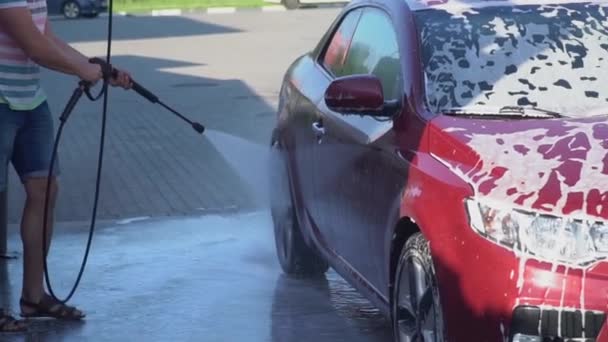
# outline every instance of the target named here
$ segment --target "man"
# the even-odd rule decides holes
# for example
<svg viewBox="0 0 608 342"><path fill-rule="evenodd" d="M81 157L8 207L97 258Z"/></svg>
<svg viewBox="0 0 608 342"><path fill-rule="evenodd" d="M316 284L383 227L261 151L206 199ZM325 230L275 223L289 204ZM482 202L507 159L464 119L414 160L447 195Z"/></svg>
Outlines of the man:
<svg viewBox="0 0 608 342"><path fill-rule="evenodd" d="M89 62L89 58L83 55L53 34L47 16L46 0L0 0L0 191L5 191L9 160L18 173L25 188L27 198L22 215L21 228L24 255L23 268L23 283L20 303L21 315L25 317L50 317L60 319L83 319L84 312L56 301L45 292L43 281L43 241L42 237L45 195L54 135L53 121L46 98L39 81L40 66L80 78L94 84L102 78L101 66ZM6 313L0 315L0 331L24 331L27 327L26 323ZM52 214L57 194L58 169L54 169L52 180L48 229L50 234L53 218ZM110 83L127 89L131 87L131 78L125 71L119 71L119 76Z"/></svg>

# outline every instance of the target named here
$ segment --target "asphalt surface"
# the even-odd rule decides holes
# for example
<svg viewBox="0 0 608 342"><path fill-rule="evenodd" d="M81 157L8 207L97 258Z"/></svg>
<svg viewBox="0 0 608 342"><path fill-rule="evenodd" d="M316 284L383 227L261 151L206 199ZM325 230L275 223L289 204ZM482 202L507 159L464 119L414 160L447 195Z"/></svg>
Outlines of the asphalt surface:
<svg viewBox="0 0 608 342"><path fill-rule="evenodd" d="M157 219L101 225L95 237L91 256L80 287L70 303L84 310L88 316L84 322L68 323L51 320L32 321L31 331L26 334L0 335L0 340L9 342L26 341L190 341L221 342L229 341L276 342L391 342L389 322L376 309L341 278L331 271L324 277L316 279L293 279L282 274L276 260L270 218L266 210L242 214ZM87 235L79 225L62 225L53 245L49 258L51 280L56 294L64 298L75 278ZM0 291L4 303L11 303L12 312L18 311L18 295L20 291L21 265L19 259L0 264L0 270L3 274ZM18 235L13 235L9 244L18 244Z"/></svg>
<svg viewBox="0 0 608 342"><path fill-rule="evenodd" d="M112 59L115 65L129 70L137 81L160 96L164 102L203 124L209 129L230 134L261 146L269 143L281 80L286 69L295 58L313 48L339 11L340 7L282 12L240 12L236 14L194 15L179 17L114 17ZM112 88L110 96L104 163L98 218L105 219L148 216L152 217L182 215L231 210L252 210L260 207L255 198L243 190L243 174L233 166L246 170L247 165L230 164L206 134L203 138L169 112L132 93ZM87 220L91 216L101 125L102 101L93 103L83 97L64 129L59 164L62 171L57 219L62 222ZM74 21L54 20L51 26L57 34L87 55L105 57L107 18ZM50 99L50 104L57 118L77 84L74 78L47 71L43 82ZM9 218L11 223L19 222L24 196L19 180L11 169L9 180Z"/></svg>

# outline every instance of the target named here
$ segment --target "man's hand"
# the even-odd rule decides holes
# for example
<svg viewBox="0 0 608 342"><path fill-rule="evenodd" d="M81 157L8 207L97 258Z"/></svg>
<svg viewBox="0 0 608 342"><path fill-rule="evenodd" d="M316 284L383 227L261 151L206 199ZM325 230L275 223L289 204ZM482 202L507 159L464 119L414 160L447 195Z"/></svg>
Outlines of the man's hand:
<svg viewBox="0 0 608 342"><path fill-rule="evenodd" d="M103 77L102 70L100 65L86 62L82 64L77 70L77 75L83 80L88 82L92 85L94 85Z"/></svg>
<svg viewBox="0 0 608 342"><path fill-rule="evenodd" d="M129 73L128 72L117 69L117 76L115 77L110 78L110 85L114 86L115 87L121 87L128 90L132 87L132 79Z"/></svg>

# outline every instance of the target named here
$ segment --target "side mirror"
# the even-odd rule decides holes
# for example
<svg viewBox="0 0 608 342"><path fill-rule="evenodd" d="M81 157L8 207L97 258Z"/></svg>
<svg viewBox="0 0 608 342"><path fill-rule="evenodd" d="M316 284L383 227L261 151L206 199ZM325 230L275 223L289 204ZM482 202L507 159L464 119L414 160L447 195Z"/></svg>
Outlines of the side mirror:
<svg viewBox="0 0 608 342"><path fill-rule="evenodd" d="M393 115L398 106L397 101L385 101L382 84L376 76L370 75L352 75L338 78L333 81L326 90L324 98L328 108L335 112L343 114L355 114L369 116L389 117Z"/></svg>

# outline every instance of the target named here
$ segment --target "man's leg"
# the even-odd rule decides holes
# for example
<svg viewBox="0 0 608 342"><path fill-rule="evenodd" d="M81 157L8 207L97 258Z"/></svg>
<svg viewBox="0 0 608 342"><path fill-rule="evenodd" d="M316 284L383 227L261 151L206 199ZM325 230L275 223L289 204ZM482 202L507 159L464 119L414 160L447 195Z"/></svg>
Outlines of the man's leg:
<svg viewBox="0 0 608 342"><path fill-rule="evenodd" d="M27 197L21 224L21 234L24 253L22 298L21 305L22 313L26 315L38 315L72 319L81 317L82 313L75 309L64 305L54 300L44 290L44 268L43 237L45 206L47 187L48 173L51 167L51 160L54 137L54 131L52 117L46 102L35 109L26 113L25 124L16 136L12 160L25 186ZM55 166L51 182L49 197L47 223L47 251L50 246L54 215L53 215L57 193L57 180L58 170Z"/></svg>
<svg viewBox="0 0 608 342"><path fill-rule="evenodd" d="M25 185L27 198L23 213L21 225L21 234L23 245L24 256L23 271L23 281L22 298L30 302L37 303L42 299L44 295L43 278L44 274L43 253L43 229L45 204L47 181L47 177L32 177L24 181ZM49 199L47 227L46 247L47 251L49 250L52 233L54 211L57 191L57 181L53 177Z"/></svg>

